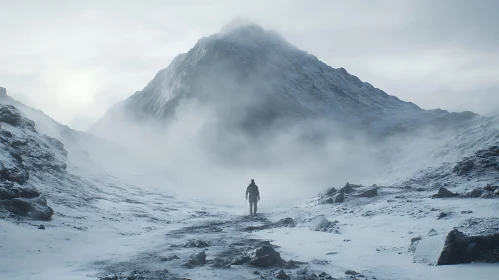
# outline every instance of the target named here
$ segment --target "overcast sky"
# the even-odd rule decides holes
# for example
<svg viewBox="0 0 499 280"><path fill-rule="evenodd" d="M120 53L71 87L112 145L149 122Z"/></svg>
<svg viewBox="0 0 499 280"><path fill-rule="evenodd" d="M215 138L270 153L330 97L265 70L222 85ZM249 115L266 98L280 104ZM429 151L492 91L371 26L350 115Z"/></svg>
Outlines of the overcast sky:
<svg viewBox="0 0 499 280"><path fill-rule="evenodd" d="M12 1L0 0L0 86L6 87L10 95L33 107L42 110L60 122L82 129L104 113L108 107L142 89L160 69L165 68L177 54L188 51L199 38L218 32L228 22L237 17L251 20L265 28L278 31L293 44L313 54L333 67L344 67L351 73L401 99L414 102L424 108L441 108L453 111L471 110L482 114L499 107L499 1L492 0L386 1L277 0L225 1L144 1L78 0Z"/></svg>

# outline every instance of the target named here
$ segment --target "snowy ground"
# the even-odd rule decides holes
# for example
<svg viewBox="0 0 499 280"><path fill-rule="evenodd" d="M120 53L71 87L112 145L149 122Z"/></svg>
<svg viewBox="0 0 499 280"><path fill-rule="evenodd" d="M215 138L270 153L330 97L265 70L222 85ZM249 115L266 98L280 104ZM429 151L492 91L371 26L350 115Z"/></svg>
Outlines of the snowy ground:
<svg viewBox="0 0 499 280"><path fill-rule="evenodd" d="M71 209L63 205L54 205L56 213L52 221L44 223L46 230L38 230L39 223L0 220L0 274L3 279L97 279L102 276L136 271L168 269L164 276L176 279L259 279L252 272L258 269L247 266L235 266L223 269L213 268L209 261L231 248L230 244L258 239L267 240L278 246L283 259L308 262L302 266L318 273L325 272L336 278L345 277L345 270L354 270L368 277L358 279L463 279L496 279L499 269L498 264L477 264L446 266L433 266L413 262L413 254L408 252L411 238L419 235L424 236L433 228L443 237L453 227L469 217L494 217L499 211L498 199L432 199L427 197L435 191L411 192L391 189L381 190L380 195L374 198L349 198L342 204L319 204L313 199L291 207L285 207L253 217L248 217L246 208L220 208L215 205L210 207L194 201L184 202L159 192L150 192L134 186L122 188L108 189L107 194L91 202L85 213L80 209ZM310 231L310 219L318 215L323 215L330 221L337 220L340 234ZM247 232L244 228L273 222L285 217L291 217L297 222L297 226ZM189 255L206 249L208 265L189 269L181 267ZM181 245L192 239L202 240L211 244L209 248L185 248ZM452 212L448 218L437 220L436 215L442 211ZM160 259L177 254L180 260L164 261ZM286 269L292 280L298 269ZM273 269L264 269L262 273L273 273ZM260 203L265 210L265 200ZM473 213L461 214L465 210Z"/></svg>

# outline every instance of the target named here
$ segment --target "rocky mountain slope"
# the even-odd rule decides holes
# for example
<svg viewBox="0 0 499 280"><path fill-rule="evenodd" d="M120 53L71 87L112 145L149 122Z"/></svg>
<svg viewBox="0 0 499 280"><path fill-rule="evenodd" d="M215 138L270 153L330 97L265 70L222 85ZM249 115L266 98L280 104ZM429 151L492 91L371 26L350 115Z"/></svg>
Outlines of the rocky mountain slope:
<svg viewBox="0 0 499 280"><path fill-rule="evenodd" d="M0 134L0 211L41 220L50 220L54 210L47 205L45 197L34 187L38 183L44 183L53 178L61 179L66 171L65 158L68 154L59 140L40 134L36 131L34 122L21 116L20 112L14 107L10 105L0 105L0 122L2 126Z"/></svg>
<svg viewBox="0 0 499 280"><path fill-rule="evenodd" d="M254 133L263 131L277 123L303 121L311 119L324 119L333 124L370 130L375 135L410 130L425 125L447 126L473 118L473 113L449 113L443 110L423 110L414 104L400 100L350 74L343 68L332 68L315 57L293 46L277 33L265 30L259 26L251 24L227 30L199 40L194 47L184 54L178 55L167 68L161 70L147 86L127 99L117 104L93 127L92 131L99 134L111 136L106 133L106 127L116 127L120 121L166 123L173 118L182 118L187 104L194 102L204 108L208 108L218 123L225 128L235 128Z"/></svg>

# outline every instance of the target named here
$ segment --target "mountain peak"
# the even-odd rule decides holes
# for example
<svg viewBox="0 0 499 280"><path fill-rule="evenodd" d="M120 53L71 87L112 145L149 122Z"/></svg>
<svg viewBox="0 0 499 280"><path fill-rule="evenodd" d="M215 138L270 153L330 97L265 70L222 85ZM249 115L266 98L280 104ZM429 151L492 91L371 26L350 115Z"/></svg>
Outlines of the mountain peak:
<svg viewBox="0 0 499 280"><path fill-rule="evenodd" d="M254 45L260 46L269 44L274 45L276 44L281 45L292 46L281 34L275 31L262 28L261 26L253 22L246 20L237 19L230 22L223 27L220 32L209 37L209 39L219 40L230 43L242 44L247 46Z"/></svg>
<svg viewBox="0 0 499 280"><path fill-rule="evenodd" d="M264 29L259 25L249 20L240 18L236 18L229 22L221 28L220 33L228 33L240 30L255 30L264 31Z"/></svg>

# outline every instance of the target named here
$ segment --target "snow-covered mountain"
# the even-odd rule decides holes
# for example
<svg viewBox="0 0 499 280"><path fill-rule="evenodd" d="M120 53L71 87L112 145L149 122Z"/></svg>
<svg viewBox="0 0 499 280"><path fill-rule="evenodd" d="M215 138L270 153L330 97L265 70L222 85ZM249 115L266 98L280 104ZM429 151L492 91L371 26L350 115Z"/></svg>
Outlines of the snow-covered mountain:
<svg viewBox="0 0 499 280"><path fill-rule="evenodd" d="M167 123L169 119L182 117L185 109L182 105L195 101L210 108L216 119L222 126L242 128L254 132L262 131L277 121L289 121L293 122L321 118L344 126L368 129L375 134L387 134L394 131L407 131L427 124L447 125L464 121L473 117L473 113L449 113L443 110L423 110L415 104L398 99L348 73L344 68L332 68L314 56L293 46L277 33L265 30L256 24L250 24L228 29L224 29L219 33L201 39L187 53L178 55L167 68L161 70L147 86L127 99L117 104L91 130L102 135L109 135L107 127L116 125L121 119L140 123L148 121Z"/></svg>

